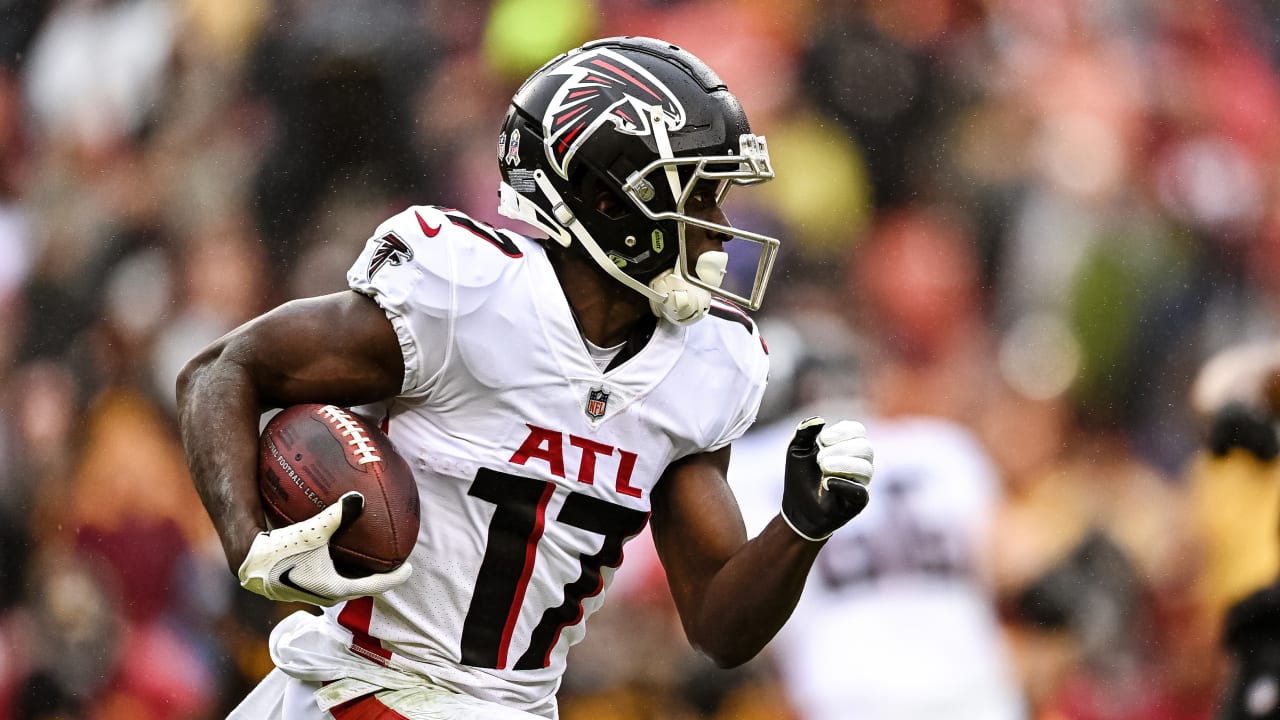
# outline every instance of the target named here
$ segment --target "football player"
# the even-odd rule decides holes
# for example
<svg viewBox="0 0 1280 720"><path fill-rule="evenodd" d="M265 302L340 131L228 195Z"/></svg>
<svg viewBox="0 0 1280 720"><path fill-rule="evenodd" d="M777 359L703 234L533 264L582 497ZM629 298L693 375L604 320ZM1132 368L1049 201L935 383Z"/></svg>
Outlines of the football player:
<svg viewBox="0 0 1280 720"><path fill-rule="evenodd" d="M723 667L754 657L788 618L824 539L864 508L873 456L861 424L808 419L796 430L786 464L787 490L777 517L751 541L726 481L730 443L752 424L766 382L767 358L755 325L738 305L759 308L778 240L729 226L720 206L731 187L761 182L773 176L765 139L753 134L738 102L713 71L692 54L654 38L612 38L587 44L547 63L519 88L498 136L501 212L545 234L539 240L487 225L451 208L413 206L379 225L347 275L351 291L286 303L221 338L187 364L178 382L182 437L197 487L243 586L268 598L322 605L324 614L295 613L276 626L270 640L275 669L232 714L244 718L404 717L553 718L567 652L601 602L626 541L650 525L689 641ZM335 572L326 543L337 527L361 509L361 497L348 497L306 522L267 531L256 488L257 432L262 411L305 402L339 403L381 424L416 474L422 501L421 530L409 562L390 573L352 579ZM738 293L722 288L729 239L755 248L755 278Z"/></svg>

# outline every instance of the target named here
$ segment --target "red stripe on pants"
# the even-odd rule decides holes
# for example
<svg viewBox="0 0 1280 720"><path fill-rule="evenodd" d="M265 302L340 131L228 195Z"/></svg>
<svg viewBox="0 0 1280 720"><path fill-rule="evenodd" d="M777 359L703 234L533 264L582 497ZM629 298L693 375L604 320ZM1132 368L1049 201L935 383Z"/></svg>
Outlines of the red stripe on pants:
<svg viewBox="0 0 1280 720"><path fill-rule="evenodd" d="M338 615L338 623L353 633L353 640L350 651L386 667L392 655L391 651L384 648L379 640L369 633L373 606L373 598L366 596L348 601Z"/></svg>
<svg viewBox="0 0 1280 720"><path fill-rule="evenodd" d="M333 707L330 712L336 720L408 720L408 718L383 704L374 694L368 694L354 699Z"/></svg>

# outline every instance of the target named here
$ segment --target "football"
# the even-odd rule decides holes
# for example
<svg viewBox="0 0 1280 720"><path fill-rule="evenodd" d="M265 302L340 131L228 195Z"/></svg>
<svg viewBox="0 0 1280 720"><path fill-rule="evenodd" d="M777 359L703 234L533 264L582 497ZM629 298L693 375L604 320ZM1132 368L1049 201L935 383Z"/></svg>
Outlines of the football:
<svg viewBox="0 0 1280 720"><path fill-rule="evenodd" d="M394 449L387 435L347 410L332 405L308 404L286 407L269 421L260 437L259 487L264 513L272 529L308 519L353 489L364 495L364 510L355 521L337 531L330 541L331 554L339 572L352 578L392 570L405 561L414 547L419 529L420 506L417 486L408 464Z"/></svg>

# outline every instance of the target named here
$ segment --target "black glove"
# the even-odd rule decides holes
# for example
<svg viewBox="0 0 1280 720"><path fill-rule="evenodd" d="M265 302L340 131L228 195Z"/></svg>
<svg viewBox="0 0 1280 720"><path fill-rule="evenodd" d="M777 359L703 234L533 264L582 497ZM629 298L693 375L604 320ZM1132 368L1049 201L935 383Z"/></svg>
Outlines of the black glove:
<svg viewBox="0 0 1280 720"><path fill-rule="evenodd" d="M1231 659L1232 673L1219 696L1218 720L1280 720L1280 700L1274 691L1280 680L1280 581L1259 590L1237 603L1227 613L1223 635L1224 644Z"/></svg>
<svg viewBox="0 0 1280 720"><path fill-rule="evenodd" d="M800 423L789 446L785 469L782 516L795 532L809 541L821 541L862 511L869 501L867 486L873 474L873 451L862 424L855 421L842 421L826 428L823 418L813 417Z"/></svg>
<svg viewBox="0 0 1280 720"><path fill-rule="evenodd" d="M1280 452L1280 445L1272 419L1265 413L1240 403L1233 403L1225 406L1216 413L1211 420L1208 439L1208 447L1215 456L1225 456L1232 448L1239 447L1249 452L1261 460L1268 461L1275 459Z"/></svg>

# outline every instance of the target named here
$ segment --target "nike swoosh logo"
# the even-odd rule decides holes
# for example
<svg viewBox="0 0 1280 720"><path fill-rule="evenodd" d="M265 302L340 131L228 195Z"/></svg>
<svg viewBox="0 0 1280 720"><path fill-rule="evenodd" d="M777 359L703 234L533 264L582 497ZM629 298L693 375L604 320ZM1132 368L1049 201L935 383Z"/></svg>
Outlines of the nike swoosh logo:
<svg viewBox="0 0 1280 720"><path fill-rule="evenodd" d="M298 591L326 601L332 600L332 598L322 595L310 589L304 587L291 580L291 571L297 567L293 566L286 570L280 577L279 583Z"/></svg>
<svg viewBox="0 0 1280 720"><path fill-rule="evenodd" d="M431 227L421 216L420 214L415 211L415 216L424 234L428 237L435 237L440 231L442 226Z"/></svg>

